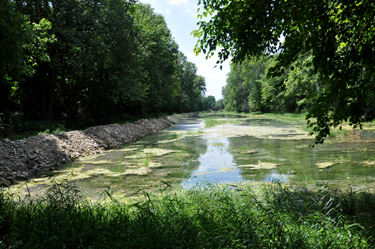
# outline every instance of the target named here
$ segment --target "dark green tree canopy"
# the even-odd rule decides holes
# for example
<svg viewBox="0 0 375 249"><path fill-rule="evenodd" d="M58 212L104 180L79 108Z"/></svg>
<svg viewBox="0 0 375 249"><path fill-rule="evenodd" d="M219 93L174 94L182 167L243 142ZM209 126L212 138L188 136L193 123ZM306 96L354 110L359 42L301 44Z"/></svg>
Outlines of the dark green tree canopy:
<svg viewBox="0 0 375 249"><path fill-rule="evenodd" d="M265 54L271 56L278 52L277 64L268 71L268 77L275 77L283 75L284 71L296 61L299 55L312 54L313 73L319 73L319 77L322 87L314 97L311 106L308 110L307 118L315 118L311 125L316 133L316 143L322 143L332 127L338 127L344 120L355 126L360 125L366 119L375 119L369 114L369 106L375 105L374 95L375 91L374 77L375 69L375 2L368 0L341 0L337 1L319 0L296 1L282 0L202 0L198 3L204 7L204 15L211 14L210 21L199 21L200 28L192 33L199 39L195 49L196 53L203 52L209 56L220 46L218 64L232 56L234 63L240 63L247 57L259 57ZM281 92L284 88L285 80L275 85ZM282 44L279 40L282 35L286 38Z"/></svg>
<svg viewBox="0 0 375 249"><path fill-rule="evenodd" d="M92 125L108 123L112 120L126 119L132 116L145 116L150 114L163 115L167 113L196 111L206 109L204 105L205 79L197 74L197 67L180 52L163 16L154 12L153 8L148 4L138 3L134 0L0 0L0 39L2 43L0 47L0 123L18 131L29 129L18 126L11 119L15 114L18 121L51 120L75 121L80 120L85 125Z"/></svg>
<svg viewBox="0 0 375 249"><path fill-rule="evenodd" d="M214 96L210 95L208 97L207 95L208 108L212 108L215 107L216 101Z"/></svg>

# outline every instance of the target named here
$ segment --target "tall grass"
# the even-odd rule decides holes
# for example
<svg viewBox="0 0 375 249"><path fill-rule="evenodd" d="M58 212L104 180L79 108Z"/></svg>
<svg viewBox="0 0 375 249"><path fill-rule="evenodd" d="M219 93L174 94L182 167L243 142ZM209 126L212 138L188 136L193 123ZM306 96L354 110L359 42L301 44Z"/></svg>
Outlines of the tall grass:
<svg viewBox="0 0 375 249"><path fill-rule="evenodd" d="M192 189L178 191L165 189L170 185L166 185L159 194L143 193L143 196L132 202L114 199L109 191L104 192L108 197L107 201L93 202L86 201L70 182L54 184L43 199L17 199L4 193L0 194L0 226L1 246L8 248L371 248L375 241L371 236L374 232L368 229L373 223L375 199L373 195L363 196L352 193L344 196L325 190L310 192L277 184L266 184L256 188L244 185L238 186L220 186L202 185ZM362 207L370 215L365 219L355 219ZM360 199L371 206L358 206Z"/></svg>

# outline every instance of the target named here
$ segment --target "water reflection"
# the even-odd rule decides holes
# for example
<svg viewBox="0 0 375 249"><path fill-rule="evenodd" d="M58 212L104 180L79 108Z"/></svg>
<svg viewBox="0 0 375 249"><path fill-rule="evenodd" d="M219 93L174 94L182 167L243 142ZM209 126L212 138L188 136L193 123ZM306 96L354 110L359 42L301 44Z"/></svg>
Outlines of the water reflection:
<svg viewBox="0 0 375 249"><path fill-rule="evenodd" d="M198 184L203 182L214 183L228 183L240 181L243 181L240 170L233 161L233 156L228 150L229 142L227 138L223 138L205 137L208 145L207 150L205 154L201 154L198 159L199 163L199 168L193 171L190 178L182 182L183 187L190 187Z"/></svg>
<svg viewBox="0 0 375 249"><path fill-rule="evenodd" d="M275 181L297 183L320 181L327 181L345 184L355 184L374 183L375 175L375 142L371 141L375 133L363 130L361 136L348 136L337 139L330 139L323 145L319 145L313 148L309 146L311 140L293 138L299 136L303 131L295 129L295 126L286 123L268 119L250 119L246 117L240 125L228 125L218 128L206 129L204 138L207 142L207 152L198 156L199 168L193 171L190 178L181 182L185 188L205 181L210 183L223 182L227 183L239 181L261 181L266 182ZM257 136L244 134L233 136L228 136L228 130L238 129L238 127L256 127L262 134ZM319 163L329 162L332 166L319 168ZM268 129L267 133L263 132Z"/></svg>
<svg viewBox="0 0 375 249"><path fill-rule="evenodd" d="M204 122L202 122L202 120L194 118L187 118L189 119L184 119L182 122L177 125L172 126L167 128L166 130L169 131L196 131L204 128Z"/></svg>

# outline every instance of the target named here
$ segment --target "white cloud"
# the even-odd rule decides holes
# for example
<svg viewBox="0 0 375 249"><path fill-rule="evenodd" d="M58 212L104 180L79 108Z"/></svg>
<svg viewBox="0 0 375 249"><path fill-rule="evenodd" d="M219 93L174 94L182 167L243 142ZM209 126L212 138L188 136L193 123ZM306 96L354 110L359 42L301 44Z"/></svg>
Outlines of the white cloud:
<svg viewBox="0 0 375 249"><path fill-rule="evenodd" d="M168 0L168 2L166 3L173 5L177 5L183 3L188 3L188 0Z"/></svg>

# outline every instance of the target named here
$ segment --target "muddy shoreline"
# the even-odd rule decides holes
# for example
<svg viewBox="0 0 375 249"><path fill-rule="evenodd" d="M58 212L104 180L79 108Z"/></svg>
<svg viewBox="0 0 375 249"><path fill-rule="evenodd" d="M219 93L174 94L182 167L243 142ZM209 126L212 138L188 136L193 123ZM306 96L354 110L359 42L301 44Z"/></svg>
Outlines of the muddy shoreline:
<svg viewBox="0 0 375 249"><path fill-rule="evenodd" d="M196 115L196 113L188 113L186 114L174 115L161 118L151 119L142 119L132 123L122 125L114 124L92 127L82 131L77 131L63 132L56 135L49 135L45 134L14 141L8 139L4 139L0 143L0 184L3 186L9 186L16 183L19 180L26 180L33 176L53 170L62 165L71 162L75 159L88 155L100 153L105 150L118 147L126 143L132 142L138 139L179 123L182 119Z"/></svg>

